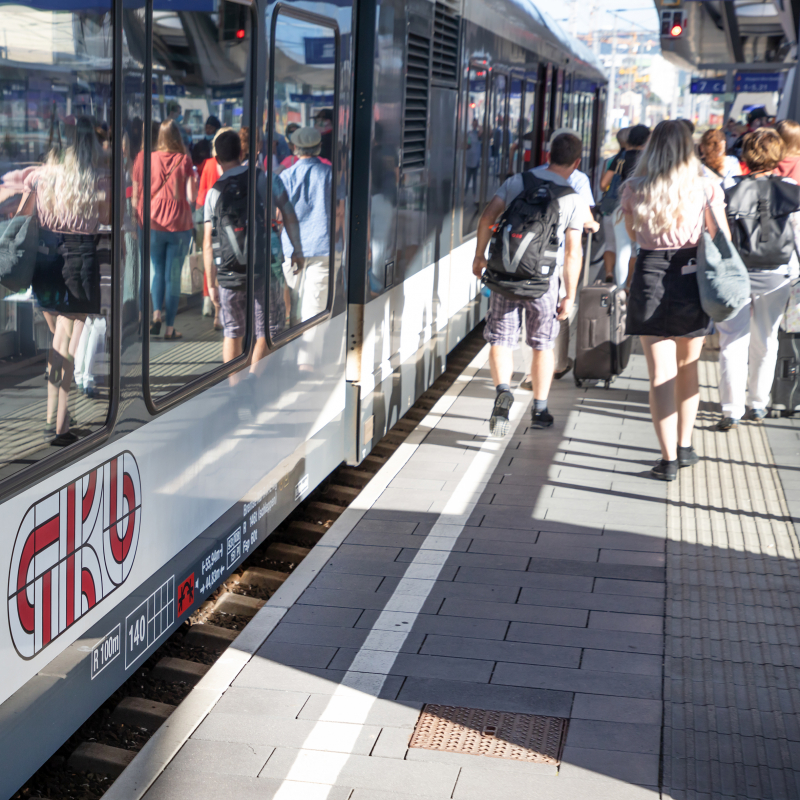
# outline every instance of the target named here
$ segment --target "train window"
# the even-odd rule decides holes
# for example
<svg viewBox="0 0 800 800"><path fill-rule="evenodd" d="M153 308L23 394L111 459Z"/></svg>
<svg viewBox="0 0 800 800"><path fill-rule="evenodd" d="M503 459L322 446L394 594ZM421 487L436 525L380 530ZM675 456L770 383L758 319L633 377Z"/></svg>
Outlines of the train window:
<svg viewBox="0 0 800 800"><path fill-rule="evenodd" d="M470 66L467 95L467 112L464 117L466 127L464 140L465 156L465 181L464 185L462 235L468 234L476 230L481 210L481 191L483 180L483 166L485 149L483 139L484 135L487 97L487 69L482 66Z"/></svg>
<svg viewBox="0 0 800 800"><path fill-rule="evenodd" d="M490 120L491 124L489 139L489 157L487 169L485 199L486 203L493 197L499 187L506 178L508 170L509 132L507 124L507 94L508 80L507 76L501 73L493 73L492 80L492 90Z"/></svg>
<svg viewBox="0 0 800 800"><path fill-rule="evenodd" d="M112 51L114 35L110 0L97 0L91 6L68 0L55 4L3 5L0 76L0 253L4 275L0 293L0 478L5 478L106 426L110 399L109 375L111 286L111 216L113 204L112 135L113 110Z"/></svg>
<svg viewBox="0 0 800 800"><path fill-rule="evenodd" d="M269 332L272 339L323 314L329 309L332 298L333 237L338 205L334 196L334 165L336 161L336 69L339 43L337 28L281 11L273 27L271 85L274 178L272 192L269 286Z"/></svg>
<svg viewBox="0 0 800 800"><path fill-rule="evenodd" d="M144 150L137 156L132 169L132 197L140 232L149 242L149 304L146 299L142 322L149 326L148 383L151 397L157 400L240 355L247 344L247 188L251 173L247 165L252 114L245 96L246 71L250 61L250 13L245 5L221 1L219 12L153 10L152 117L149 153L149 182L145 187ZM145 195L149 200L149 216L144 214Z"/></svg>
<svg viewBox="0 0 800 800"><path fill-rule="evenodd" d="M521 129L523 105L523 81L520 77L511 75L508 109L509 154L508 173L513 174L519 172L522 168Z"/></svg>

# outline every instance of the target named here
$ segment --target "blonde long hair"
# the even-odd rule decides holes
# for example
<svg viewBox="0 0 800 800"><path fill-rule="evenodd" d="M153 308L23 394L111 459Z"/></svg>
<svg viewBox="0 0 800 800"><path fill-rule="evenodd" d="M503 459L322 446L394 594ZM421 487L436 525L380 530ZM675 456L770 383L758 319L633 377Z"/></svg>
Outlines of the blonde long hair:
<svg viewBox="0 0 800 800"><path fill-rule="evenodd" d="M701 164L695 153L693 141L687 125L680 121L667 120L658 124L646 144L630 182L635 195L633 210L633 229L637 231L645 229L657 236L693 220L684 219L684 214L690 210L693 214L700 204L707 185L702 175Z"/></svg>
<svg viewBox="0 0 800 800"><path fill-rule="evenodd" d="M76 121L74 143L62 151L54 149L50 152L37 180L36 190L38 207L56 219L64 229L74 228L78 225L85 226L87 221L95 224L99 219L99 202L108 199L100 196L99 181L101 166L104 156L93 122L90 118L83 116Z"/></svg>

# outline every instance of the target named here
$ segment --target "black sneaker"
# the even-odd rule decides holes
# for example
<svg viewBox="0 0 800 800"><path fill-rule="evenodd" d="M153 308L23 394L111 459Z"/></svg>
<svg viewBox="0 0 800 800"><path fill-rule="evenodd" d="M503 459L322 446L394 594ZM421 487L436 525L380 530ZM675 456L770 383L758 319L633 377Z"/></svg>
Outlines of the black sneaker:
<svg viewBox="0 0 800 800"><path fill-rule="evenodd" d="M554 419L547 409L539 412L533 412L532 414L531 427L537 429L543 429L553 427Z"/></svg>
<svg viewBox="0 0 800 800"><path fill-rule="evenodd" d="M50 445L58 447L62 447L70 445L78 441L79 437L71 431L67 431L67 432L56 436L51 440Z"/></svg>
<svg viewBox="0 0 800 800"><path fill-rule="evenodd" d="M502 391L497 395L489 424L490 435L501 437L507 435L510 429L509 415L509 411L514 401L514 397L512 393L507 391Z"/></svg>
<svg viewBox="0 0 800 800"><path fill-rule="evenodd" d="M737 428L739 420L731 417L722 417L714 426L714 430L719 431L726 432L733 429Z"/></svg>
<svg viewBox="0 0 800 800"><path fill-rule="evenodd" d="M698 463L700 459L693 446L684 447L678 446L677 451L679 467L683 467L692 466Z"/></svg>
<svg viewBox="0 0 800 800"><path fill-rule="evenodd" d="M662 458L657 465L651 469L651 475L657 479L665 481L674 481L677 477L679 466L679 460L668 461Z"/></svg>
<svg viewBox="0 0 800 800"><path fill-rule="evenodd" d="M767 415L766 409L760 408L752 408L746 413L745 418L747 420L759 423L763 422Z"/></svg>

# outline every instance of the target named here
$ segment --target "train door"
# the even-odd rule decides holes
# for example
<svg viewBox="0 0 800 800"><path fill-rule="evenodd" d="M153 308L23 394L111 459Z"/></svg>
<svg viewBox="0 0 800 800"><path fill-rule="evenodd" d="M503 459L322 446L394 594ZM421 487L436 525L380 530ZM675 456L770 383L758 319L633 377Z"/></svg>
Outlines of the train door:
<svg viewBox="0 0 800 800"><path fill-rule="evenodd" d="M508 175L519 173L523 168L523 149L522 145L524 114L524 75L520 73L512 73L510 77L508 107L508 132L509 140Z"/></svg>
<svg viewBox="0 0 800 800"><path fill-rule="evenodd" d="M491 91L488 120L488 156L484 165L484 182L485 190L483 196L484 205L490 201L505 178L507 171L509 144L509 135L507 123L507 102L509 79L506 73L491 71Z"/></svg>
<svg viewBox="0 0 800 800"><path fill-rule="evenodd" d="M539 95L539 132L540 136L538 145L538 165L546 162L546 148L551 134L554 129L552 115L553 81L553 64L548 64L540 70L541 80L541 89Z"/></svg>
<svg viewBox="0 0 800 800"><path fill-rule="evenodd" d="M539 84L537 80L538 76L536 72L527 72L523 83L524 89L523 98L521 148L522 170L526 170L535 166L535 154L540 146L538 141L539 131L538 116L540 112L537 93Z"/></svg>
<svg viewBox="0 0 800 800"><path fill-rule="evenodd" d="M564 120L564 109L563 105L565 76L563 68L558 68L555 72L554 88L553 95L552 130L550 135L555 130L567 124Z"/></svg>

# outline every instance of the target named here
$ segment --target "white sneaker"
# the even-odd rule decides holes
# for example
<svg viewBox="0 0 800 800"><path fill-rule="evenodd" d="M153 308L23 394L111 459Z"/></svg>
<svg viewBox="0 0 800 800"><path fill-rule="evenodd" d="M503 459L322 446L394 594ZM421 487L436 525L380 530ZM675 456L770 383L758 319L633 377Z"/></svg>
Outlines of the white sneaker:
<svg viewBox="0 0 800 800"><path fill-rule="evenodd" d="M209 295L203 298L202 316L214 316L214 306Z"/></svg>

